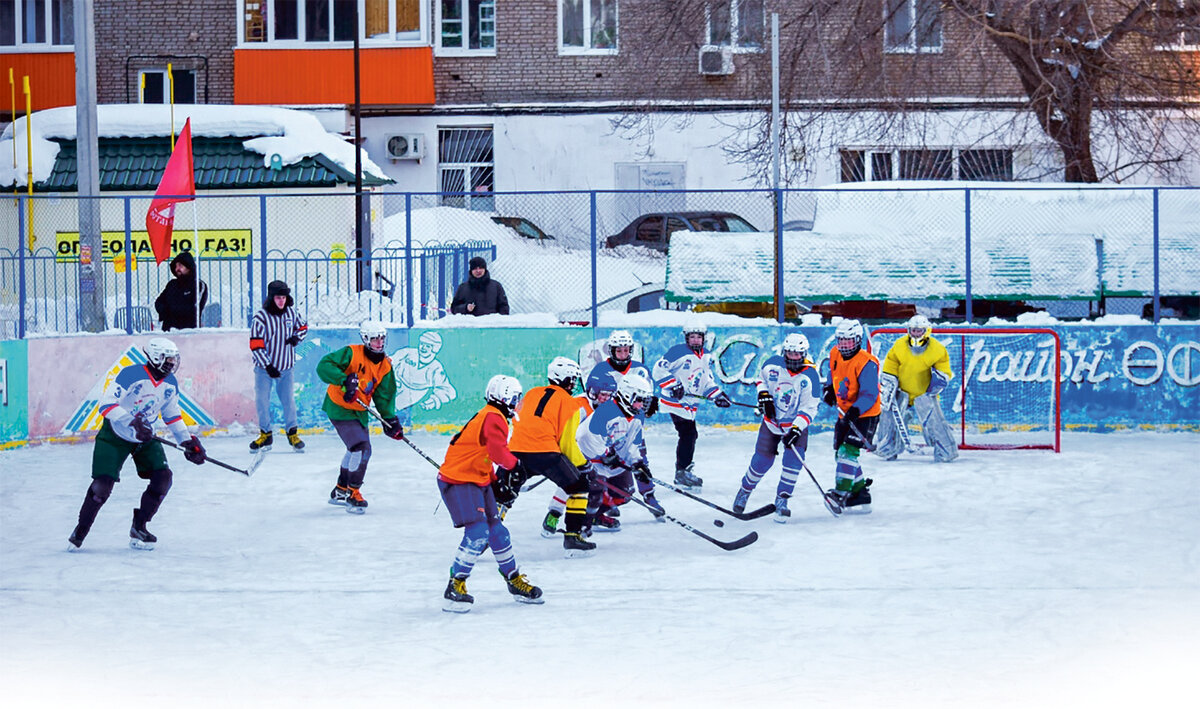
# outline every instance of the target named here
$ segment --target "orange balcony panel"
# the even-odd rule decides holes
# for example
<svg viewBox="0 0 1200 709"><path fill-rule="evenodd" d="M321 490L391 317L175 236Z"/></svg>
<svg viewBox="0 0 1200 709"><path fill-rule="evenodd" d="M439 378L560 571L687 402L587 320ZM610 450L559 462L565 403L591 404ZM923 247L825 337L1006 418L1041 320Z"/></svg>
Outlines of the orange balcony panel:
<svg viewBox="0 0 1200 709"><path fill-rule="evenodd" d="M15 84L17 111L22 115L26 106L23 90L23 76L29 77L33 111L66 106L76 105L74 53L52 53L0 54L0 113L7 117L12 112L12 90L8 84L9 67L13 69L13 77Z"/></svg>
<svg viewBox="0 0 1200 709"><path fill-rule="evenodd" d="M353 49L236 49L234 55L234 101L238 104L354 104ZM361 103L365 105L432 105L434 101L432 47L360 49L360 79Z"/></svg>

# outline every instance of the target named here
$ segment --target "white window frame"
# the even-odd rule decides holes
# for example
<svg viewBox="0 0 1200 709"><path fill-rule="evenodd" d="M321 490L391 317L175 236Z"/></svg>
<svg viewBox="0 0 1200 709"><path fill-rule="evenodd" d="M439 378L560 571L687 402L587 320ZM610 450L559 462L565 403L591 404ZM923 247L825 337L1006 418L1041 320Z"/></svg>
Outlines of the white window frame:
<svg viewBox="0 0 1200 709"><path fill-rule="evenodd" d="M860 182L870 182L886 179L893 181L938 180L938 178L924 177L902 177L900 154L905 152L936 151L950 151L951 175L944 180L960 180L961 157L964 152L988 150L1005 151L1009 154L1015 179L1017 167L1015 163L1019 148L1008 146L976 146L964 147L942 146L919 146L886 148L877 146L842 146L837 152L839 163L838 173L840 177L840 162L843 152L863 152L863 178ZM880 178L874 175L874 159L875 155L887 155L891 169L891 178ZM854 184L854 182L843 182L839 184Z"/></svg>
<svg viewBox="0 0 1200 709"><path fill-rule="evenodd" d="M905 43L893 42L888 32L891 7L893 0L883 0L883 43L885 53L900 54L938 54L943 52L945 37L944 26L940 19L942 15L939 0L899 0L907 4L911 19L911 23L905 35ZM917 46L916 30L918 14L918 7L924 5L932 5L934 10L939 15L939 25L937 45Z"/></svg>
<svg viewBox="0 0 1200 709"><path fill-rule="evenodd" d="M580 0L582 4L583 25L582 34L584 41L584 47L565 46L563 33L564 15L564 0L557 0L557 20L558 54L563 55L615 55L619 54L620 17L617 0ZM591 46L592 38L592 3L610 3L614 14L615 36L615 46L608 48L595 48Z"/></svg>
<svg viewBox="0 0 1200 709"><path fill-rule="evenodd" d="M302 1L298 9L297 24L297 39L275 40L275 26L272 18L276 16L275 5L286 3L295 4L298 0L238 0L238 44L239 48L309 48L348 48L353 46L353 40L328 40L312 41L304 39L306 32L306 18ZM429 1L419 0L419 24L416 36L407 35L400 37L396 29L395 1L388 1L388 36L366 37L366 0L358 0L358 34L361 46L377 47L384 46L429 46L428 26ZM265 41L246 41L246 27L249 11L246 4L266 7ZM332 17L332 0L330 10Z"/></svg>
<svg viewBox="0 0 1200 709"><path fill-rule="evenodd" d="M44 0L43 30L48 41L40 42L25 42L22 38L25 21L24 11L29 0L15 0L14 31L14 45L0 45L0 54L9 53L25 53L73 51L74 44L55 44L49 39L53 36L51 0ZM66 0L67 5L72 5L72 0ZM73 20L72 22L72 37L73 35Z"/></svg>
<svg viewBox="0 0 1200 709"><path fill-rule="evenodd" d="M1189 33L1181 29L1176 36L1176 41L1168 44L1154 46L1156 51L1200 51L1200 31L1195 32L1198 36L1196 41L1189 43L1185 40L1185 36ZM1164 4L1172 2L1178 7L1182 5L1183 0L1158 0L1158 4Z"/></svg>
<svg viewBox="0 0 1200 709"><path fill-rule="evenodd" d="M766 0L713 0L705 3L705 34L702 49L713 49L725 47L729 47L733 53L761 53L765 51L768 43L766 17ZM739 44L740 3L747 2L756 2L761 6L763 13L763 37L760 46L745 46ZM730 39L729 44L718 44L713 41L712 8L714 2L724 6L728 6L730 22Z"/></svg>
<svg viewBox="0 0 1200 709"><path fill-rule="evenodd" d="M432 0L436 8L434 27L434 43L435 55L442 56L495 56L496 52L495 46L498 42L498 34L495 30L496 14L499 4L499 0L491 0L493 33L493 46L489 48L472 49L468 47L442 47L442 0ZM463 6L464 25L471 20L468 15L469 0L456 0ZM464 26L463 37L469 36L469 30Z"/></svg>
<svg viewBox="0 0 1200 709"><path fill-rule="evenodd" d="M139 70L138 85L138 102L145 104L143 77L150 75L157 75L162 77L164 98L163 105L171 103L171 80L168 76L166 67L159 68L147 68ZM191 100L183 103L192 104L198 103L198 78L195 70L172 67L172 73L178 76L186 73L192 75L193 85L193 93ZM181 103L176 96L175 103Z"/></svg>
<svg viewBox="0 0 1200 709"><path fill-rule="evenodd" d="M450 125L448 126L438 126L438 158L437 171L439 192L443 190L444 173L448 171L462 171L463 177L464 195L441 198L443 206L453 206L486 211L494 211L495 206L495 126ZM486 131L491 134L492 144L492 159L490 163L474 161L452 162L442 162L441 157L443 131ZM475 193L471 186L475 181L475 172L482 170L489 171L491 180L491 191Z"/></svg>

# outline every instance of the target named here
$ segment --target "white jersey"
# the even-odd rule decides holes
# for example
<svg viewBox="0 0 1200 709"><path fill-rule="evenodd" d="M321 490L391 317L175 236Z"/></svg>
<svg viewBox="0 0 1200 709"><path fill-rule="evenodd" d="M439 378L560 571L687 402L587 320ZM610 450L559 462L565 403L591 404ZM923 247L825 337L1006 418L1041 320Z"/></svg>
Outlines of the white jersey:
<svg viewBox="0 0 1200 709"><path fill-rule="evenodd" d="M627 417L614 400L609 400L599 406L576 431L576 441L583 455L591 461L599 474L608 477L622 472L624 468L607 466L600 462L609 452L615 453L626 468L645 461L643 434L643 421L641 416Z"/></svg>
<svg viewBox="0 0 1200 709"><path fill-rule="evenodd" d="M118 436L130 442L138 442L132 426L134 416L139 414L152 425L160 416L178 442L182 443L190 438L190 434L183 420L179 404L178 384L174 374L169 374L162 380L154 380L147 365L138 364L123 368L105 390L98 404L99 413L107 419Z"/></svg>
<svg viewBox="0 0 1200 709"><path fill-rule="evenodd" d="M603 392L614 394L620 381L628 374L637 374L643 376L648 382L652 381L649 370L642 362L631 360L624 371L617 370L612 364L611 360L607 359L598 363L589 371L584 388L590 398L594 398L594 393Z"/></svg>
<svg viewBox="0 0 1200 709"><path fill-rule="evenodd" d="M772 355L763 362L756 385L758 392L767 391L772 397L776 411L774 419L764 418L764 423L772 433L783 435L794 427L803 432L815 417L820 402L821 387L817 368L808 361L798 373L790 372L782 355Z"/></svg>
<svg viewBox="0 0 1200 709"><path fill-rule="evenodd" d="M716 397L721 391L712 372L711 355L702 351L698 354L685 344L678 344L670 348L655 364L653 370L654 382L659 388L660 401L662 410L686 419L694 420L700 401ZM666 393L677 383L683 386L684 394L681 398L673 398Z"/></svg>

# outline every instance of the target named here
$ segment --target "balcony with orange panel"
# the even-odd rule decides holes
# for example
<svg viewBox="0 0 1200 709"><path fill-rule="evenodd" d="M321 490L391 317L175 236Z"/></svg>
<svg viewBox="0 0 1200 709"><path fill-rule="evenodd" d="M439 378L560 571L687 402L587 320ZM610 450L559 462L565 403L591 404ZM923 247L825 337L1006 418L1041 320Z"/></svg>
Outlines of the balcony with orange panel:
<svg viewBox="0 0 1200 709"><path fill-rule="evenodd" d="M234 51L234 102L240 104L321 105L354 103L354 51L349 48L250 49L240 47ZM429 106L435 103L432 47L360 48L360 78L361 104L371 106Z"/></svg>
<svg viewBox="0 0 1200 709"><path fill-rule="evenodd" d="M25 111L24 77L29 76L30 91L32 106L35 111L75 104L75 76L74 53L67 52L0 53L0 115L8 116L12 110L12 88L8 86L9 68L15 84L16 109L19 114Z"/></svg>

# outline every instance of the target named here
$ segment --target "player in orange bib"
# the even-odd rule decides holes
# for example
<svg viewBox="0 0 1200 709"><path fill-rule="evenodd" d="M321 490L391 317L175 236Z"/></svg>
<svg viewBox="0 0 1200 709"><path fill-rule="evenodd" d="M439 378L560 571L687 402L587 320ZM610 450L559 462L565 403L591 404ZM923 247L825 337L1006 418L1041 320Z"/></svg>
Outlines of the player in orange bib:
<svg viewBox="0 0 1200 709"><path fill-rule="evenodd" d="M879 377L880 364L877 358L862 346L864 334L862 325L856 320L842 320L835 332L836 344L830 353L830 379L823 392L823 399L827 405L836 407L840 416L834 430L834 448L836 452L835 488L828 491L839 500L846 513L869 513L871 509L870 479L864 478L859 459L861 448L871 449L871 443L881 410Z"/></svg>

